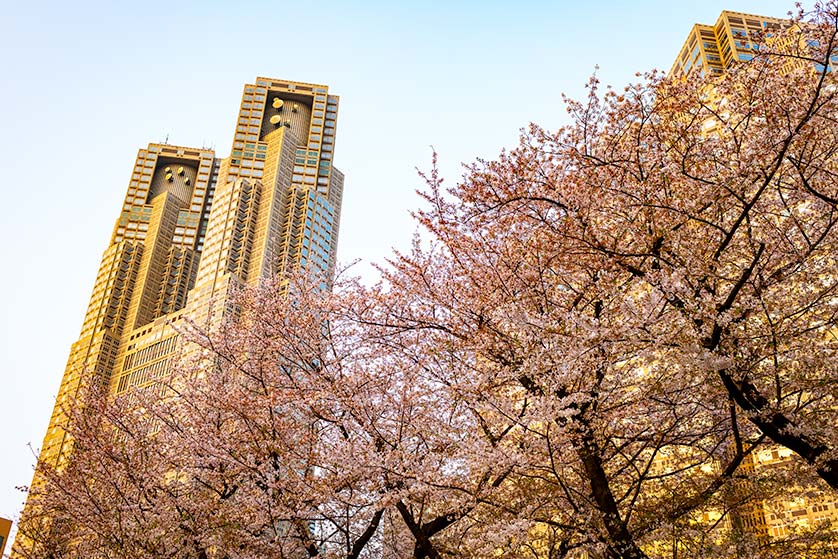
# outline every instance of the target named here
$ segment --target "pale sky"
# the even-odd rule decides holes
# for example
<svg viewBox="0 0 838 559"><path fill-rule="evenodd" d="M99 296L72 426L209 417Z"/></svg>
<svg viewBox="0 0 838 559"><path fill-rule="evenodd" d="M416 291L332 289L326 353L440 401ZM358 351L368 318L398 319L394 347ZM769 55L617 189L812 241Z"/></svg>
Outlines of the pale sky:
<svg viewBox="0 0 838 559"><path fill-rule="evenodd" d="M460 163L494 156L517 142L518 130L533 121L551 130L567 122L561 92L578 99L597 64L601 81L620 89L635 79L634 74L654 68L668 70L694 22L713 24L723 9L783 17L794 6L791 0L616 1L441 1L199 2L87 2L2 0L0 4L0 179L0 291L4 296L0 340L0 516L17 520L24 497L14 487L31 483L33 451L41 445L71 344L76 341L100 260L121 207L137 150L151 141L190 146L214 146L219 157L229 155L243 85L263 76L326 84L341 97L334 162L346 175L338 260L380 262L395 248L407 249L415 227L408 212L420 204L414 190L422 185L415 168L428 168L433 145L449 183L460 178Z"/></svg>

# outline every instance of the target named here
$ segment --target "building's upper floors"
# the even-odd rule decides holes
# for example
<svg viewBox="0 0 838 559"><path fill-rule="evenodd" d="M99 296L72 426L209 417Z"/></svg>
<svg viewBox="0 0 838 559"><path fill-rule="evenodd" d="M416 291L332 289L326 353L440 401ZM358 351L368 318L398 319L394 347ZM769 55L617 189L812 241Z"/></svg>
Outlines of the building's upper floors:
<svg viewBox="0 0 838 559"><path fill-rule="evenodd" d="M765 16L729 11L723 11L714 25L695 24L688 35L670 71L670 75L680 76L695 71L702 75L709 74L718 75L737 61L751 60L756 45L752 39L758 35L775 33L785 20Z"/></svg>

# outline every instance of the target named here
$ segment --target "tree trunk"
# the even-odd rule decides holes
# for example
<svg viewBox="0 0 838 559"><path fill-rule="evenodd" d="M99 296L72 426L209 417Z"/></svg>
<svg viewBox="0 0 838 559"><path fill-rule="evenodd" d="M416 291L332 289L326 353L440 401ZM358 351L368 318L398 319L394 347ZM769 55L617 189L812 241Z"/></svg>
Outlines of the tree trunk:
<svg viewBox="0 0 838 559"><path fill-rule="evenodd" d="M621 516L609 484L608 478L603 466L600 452L592 431L588 425L581 425L580 437L574 444L578 455L583 465L589 481L592 495L602 517L609 539L609 546L608 555L618 559L647 559L645 553L638 547ZM585 421L577 416L576 421Z"/></svg>

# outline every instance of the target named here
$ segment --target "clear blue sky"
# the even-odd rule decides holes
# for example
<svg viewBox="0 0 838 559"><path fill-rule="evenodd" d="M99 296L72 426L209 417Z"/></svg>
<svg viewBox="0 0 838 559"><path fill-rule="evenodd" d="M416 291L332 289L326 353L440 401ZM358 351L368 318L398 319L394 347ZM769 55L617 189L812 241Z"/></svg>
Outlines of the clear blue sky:
<svg viewBox="0 0 838 559"><path fill-rule="evenodd" d="M0 49L0 162L3 208L0 219L0 280L4 299L0 343L0 516L17 518L23 498L13 487L30 483L34 458L27 446L40 447L71 343L77 338L101 255L117 216L138 148L167 137L173 145L214 145L220 157L229 153L242 86L259 75L326 84L341 98L334 163L347 174L338 259L380 261L395 247L407 247L415 227L407 212L418 204L416 166L427 168L433 144L449 181L460 177L460 162L493 157L502 147L515 145L518 130L532 121L553 129L566 121L560 93L577 97L597 64L602 82L622 88L640 71L669 68L693 22L713 23L723 9L783 17L792 6L791 0L619 1L562 1L291 2L145 2L7 2L2 5Z"/></svg>

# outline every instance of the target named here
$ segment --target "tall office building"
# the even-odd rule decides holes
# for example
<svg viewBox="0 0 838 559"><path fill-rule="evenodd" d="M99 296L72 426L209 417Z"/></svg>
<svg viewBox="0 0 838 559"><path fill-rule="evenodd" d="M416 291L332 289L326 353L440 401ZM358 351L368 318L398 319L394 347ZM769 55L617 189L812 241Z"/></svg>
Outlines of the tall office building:
<svg viewBox="0 0 838 559"><path fill-rule="evenodd" d="M670 71L670 75L685 75L694 69L702 75L706 73L719 74L736 62L749 60L753 57L751 37L755 33L764 32L769 33L778 29L784 20L771 17L728 11L723 11L714 25L695 24L686 39L683 46Z"/></svg>
<svg viewBox="0 0 838 559"><path fill-rule="evenodd" d="M111 394L154 382L167 372L179 345L177 323L185 318L211 325L222 319L231 290L240 285L253 285L266 277L302 270L314 277L322 289L328 289L334 272L344 175L332 165L339 97L328 94L328 86L257 77L255 84L245 84L230 156L219 160L211 150L152 143L138 152L123 203L102 259L79 339L72 346L40 455L40 462L58 466L67 456L72 442L64 430L65 406L74 401L81 388L94 383L109 386ZM32 484L39 484L37 471Z"/></svg>
<svg viewBox="0 0 838 559"><path fill-rule="evenodd" d="M838 527L838 503L827 488L812 486L785 486L781 492L766 496L755 496L755 487L750 480L752 476L764 476L788 466L796 457L789 449L771 444L745 457L739 469L741 477L730 490L731 499L741 504L730 513L729 526L735 531L749 534L764 544L774 539L785 538L799 530L830 524L833 528ZM772 34L790 21L764 16L723 10L714 25L695 24L688 35L670 71L671 76L685 76L695 70L702 76L706 74L720 75L734 64L751 60L755 51L754 34Z"/></svg>

